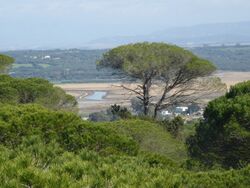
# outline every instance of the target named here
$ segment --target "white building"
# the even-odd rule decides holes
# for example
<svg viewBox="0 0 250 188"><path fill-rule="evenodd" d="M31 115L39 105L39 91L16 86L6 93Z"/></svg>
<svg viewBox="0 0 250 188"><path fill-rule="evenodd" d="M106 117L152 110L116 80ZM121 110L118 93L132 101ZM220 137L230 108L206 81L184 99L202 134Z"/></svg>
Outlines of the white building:
<svg viewBox="0 0 250 188"><path fill-rule="evenodd" d="M176 110L179 111L184 112L188 111L188 107L184 106L180 107L176 107Z"/></svg>
<svg viewBox="0 0 250 188"><path fill-rule="evenodd" d="M43 59L50 59L52 57L48 55L46 57L45 55Z"/></svg>
<svg viewBox="0 0 250 188"><path fill-rule="evenodd" d="M163 110L162 112L161 110L161 114L164 116L169 116L173 114L167 110Z"/></svg>

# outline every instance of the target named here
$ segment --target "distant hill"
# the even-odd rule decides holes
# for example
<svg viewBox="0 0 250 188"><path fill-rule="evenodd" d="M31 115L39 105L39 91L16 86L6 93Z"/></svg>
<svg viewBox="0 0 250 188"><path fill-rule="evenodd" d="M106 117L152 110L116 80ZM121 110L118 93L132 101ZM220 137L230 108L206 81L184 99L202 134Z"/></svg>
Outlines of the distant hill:
<svg viewBox="0 0 250 188"><path fill-rule="evenodd" d="M120 75L112 70L96 70L96 61L101 58L102 54L108 50L85 50L73 49L71 50L34 50L14 51L4 52L4 54L8 55L16 59L16 60L11 70L10 74L15 77L39 77L47 79L53 82L73 82L71 83L80 82L116 82L121 80ZM242 71L250 71L250 46L243 46L238 45L234 46L200 47L187 48L199 56L209 60L217 66L219 70Z"/></svg>
<svg viewBox="0 0 250 188"><path fill-rule="evenodd" d="M117 36L115 37L98 39L90 42L86 45L90 48L109 48L124 44L137 42L141 41L158 42L164 42L171 43L187 47L202 46L205 44L213 45L228 44L235 44L239 43L244 44L250 44L250 21L248 22L227 23L209 24L199 25L187 27L172 28L150 34L151 35L139 36Z"/></svg>

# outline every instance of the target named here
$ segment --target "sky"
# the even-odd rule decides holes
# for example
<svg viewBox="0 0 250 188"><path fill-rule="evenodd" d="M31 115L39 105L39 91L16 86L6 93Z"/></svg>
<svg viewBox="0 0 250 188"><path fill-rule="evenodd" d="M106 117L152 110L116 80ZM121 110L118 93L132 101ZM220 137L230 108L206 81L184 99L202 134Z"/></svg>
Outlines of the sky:
<svg viewBox="0 0 250 188"><path fill-rule="evenodd" d="M143 35L173 27L197 25L198 24L229 22L250 21L250 0L0 0L0 50L18 49L53 48L64 48L81 47L90 41L100 38L116 36L128 36Z"/></svg>

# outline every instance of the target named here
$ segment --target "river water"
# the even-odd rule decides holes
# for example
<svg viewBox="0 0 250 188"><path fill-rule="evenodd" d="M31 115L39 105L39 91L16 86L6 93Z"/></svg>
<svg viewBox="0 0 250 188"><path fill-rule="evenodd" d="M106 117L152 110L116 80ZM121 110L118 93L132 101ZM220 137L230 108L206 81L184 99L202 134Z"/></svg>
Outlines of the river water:
<svg viewBox="0 0 250 188"><path fill-rule="evenodd" d="M94 93L86 97L85 99L89 100L93 100L97 101L104 100L102 99L106 96L107 92L103 91L95 91Z"/></svg>

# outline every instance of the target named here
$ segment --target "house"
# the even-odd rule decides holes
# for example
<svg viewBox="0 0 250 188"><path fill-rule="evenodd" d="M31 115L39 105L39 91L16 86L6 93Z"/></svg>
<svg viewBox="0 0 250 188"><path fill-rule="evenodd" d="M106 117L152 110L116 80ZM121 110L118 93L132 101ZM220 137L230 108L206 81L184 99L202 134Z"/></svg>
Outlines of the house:
<svg viewBox="0 0 250 188"><path fill-rule="evenodd" d="M161 115L165 116L169 116L173 115L173 113L168 111L169 110L163 110L162 112L161 110Z"/></svg>
<svg viewBox="0 0 250 188"><path fill-rule="evenodd" d="M179 106L181 107L176 107L174 113L176 115L181 115L189 113L188 112L188 107L184 106Z"/></svg>
<svg viewBox="0 0 250 188"><path fill-rule="evenodd" d="M45 56L41 59L50 59L52 57L48 55L46 56Z"/></svg>

